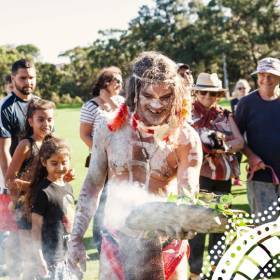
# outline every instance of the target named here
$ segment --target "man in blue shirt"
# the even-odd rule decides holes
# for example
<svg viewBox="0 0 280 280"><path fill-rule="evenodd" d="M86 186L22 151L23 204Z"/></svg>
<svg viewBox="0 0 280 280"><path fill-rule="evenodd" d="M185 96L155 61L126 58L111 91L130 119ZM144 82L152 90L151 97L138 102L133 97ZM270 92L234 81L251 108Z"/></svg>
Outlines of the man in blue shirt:
<svg viewBox="0 0 280 280"><path fill-rule="evenodd" d="M5 177L6 172L11 160L13 154L24 130L27 109L29 101L33 98L33 94L36 84L36 72L34 64L28 60L22 59L15 62L12 66L12 72L11 77L13 90L4 98L0 101L0 165L3 176ZM20 254L18 254L17 246L18 242L18 234L15 232L10 232L9 236L5 242L7 259L6 259L9 278L13 280L19 278L20 270ZM5 190L4 186L1 186L0 190Z"/></svg>
<svg viewBox="0 0 280 280"><path fill-rule="evenodd" d="M280 81L280 60L268 57L259 61L257 69L253 74L257 74L259 88L249 95L242 98L237 107L235 116L237 124L242 134L246 135L247 143L243 151L248 158L250 170L250 174L247 185L248 191L248 198L251 210L255 214L265 211L270 206L278 199L279 195L280 161L280 150L279 146L280 142L280 91L279 87Z"/></svg>
<svg viewBox="0 0 280 280"><path fill-rule="evenodd" d="M34 64L30 61L22 59L15 62L12 67L12 75L11 75L13 87L13 92L1 100L0 105L1 112L0 113L0 161L1 169L4 175L11 160L11 157L18 143L20 136L24 129L26 112L29 101L32 99L36 84L36 72Z"/></svg>

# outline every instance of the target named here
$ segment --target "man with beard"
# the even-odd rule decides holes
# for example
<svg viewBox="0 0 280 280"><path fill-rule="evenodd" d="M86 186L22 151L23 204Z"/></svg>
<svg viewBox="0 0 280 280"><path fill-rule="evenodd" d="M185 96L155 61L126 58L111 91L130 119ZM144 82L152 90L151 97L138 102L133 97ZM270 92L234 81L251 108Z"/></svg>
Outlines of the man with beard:
<svg viewBox="0 0 280 280"><path fill-rule="evenodd" d="M11 158L15 150L21 136L24 130L27 109L29 101L33 98L33 94L36 84L36 72L34 64L30 61L25 59L22 59L15 62L12 66L12 71L11 78L13 91L0 101L0 164L2 173L4 177L11 160ZM7 266L10 279L19 279L20 269L19 260L19 255L17 249L18 235L11 231L6 241L6 250ZM4 186L1 186L0 190L5 193L7 192Z"/></svg>
<svg viewBox="0 0 280 280"><path fill-rule="evenodd" d="M100 194L108 175L108 200L105 213L104 229L102 239L100 261L100 279L143 279L151 280L174 279L187 280L187 255L188 245L186 240L163 240L160 236L148 237L143 233L135 232L126 226L125 220L132 207L142 202L143 196L152 194L163 199L171 193L184 194L191 199L199 190L198 180L202 158L201 144L198 135L186 121L189 111L190 100L182 79L178 76L176 64L166 56L155 52L144 52L137 57L133 64L132 71L128 82L126 103L121 105L119 112L113 119L107 123L105 118L99 122L94 134L92 156L87 176L84 182L79 198L73 231L69 245L68 260L71 268L79 274L85 265L86 259L85 249L82 240L91 219L97 208Z"/></svg>
<svg viewBox="0 0 280 280"><path fill-rule="evenodd" d="M15 62L12 66L12 75L11 75L13 87L13 91L1 101L0 106L1 110L0 121L0 159L1 169L4 175L11 160L11 156L12 156L18 143L20 136L24 129L26 112L29 101L32 99L36 84L36 72L34 64L30 61L22 59Z"/></svg>

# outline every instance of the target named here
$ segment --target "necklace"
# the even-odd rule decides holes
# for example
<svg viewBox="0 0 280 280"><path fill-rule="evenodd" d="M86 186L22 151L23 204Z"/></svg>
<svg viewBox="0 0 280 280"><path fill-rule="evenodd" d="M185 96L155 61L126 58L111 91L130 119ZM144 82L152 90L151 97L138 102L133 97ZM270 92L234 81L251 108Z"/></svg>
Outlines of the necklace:
<svg viewBox="0 0 280 280"><path fill-rule="evenodd" d="M141 151L144 157L146 165L145 164L146 170L145 183L145 187L148 188L149 184L151 169L151 161L153 157L154 157L157 152L159 148L159 145L156 147L152 154L149 154L146 148L145 149L143 142L144 144L143 138L139 130L136 130L136 133L140 141L141 145Z"/></svg>
<svg viewBox="0 0 280 280"><path fill-rule="evenodd" d="M148 134L152 135L155 141L158 142L168 142L170 134L172 134L172 130L169 125L170 124L164 124L156 126L146 126L142 121L141 122L137 113L134 113L132 116L132 122L131 124L134 129L139 131L143 131Z"/></svg>

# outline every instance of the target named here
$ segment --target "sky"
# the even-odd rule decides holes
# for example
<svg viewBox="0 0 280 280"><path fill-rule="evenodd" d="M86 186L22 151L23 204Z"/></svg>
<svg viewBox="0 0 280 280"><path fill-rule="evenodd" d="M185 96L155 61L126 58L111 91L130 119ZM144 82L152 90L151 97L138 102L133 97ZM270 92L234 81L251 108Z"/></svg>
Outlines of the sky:
<svg viewBox="0 0 280 280"><path fill-rule="evenodd" d="M58 56L60 53L78 46L89 46L98 36L98 31L114 28L122 29L126 29L130 20L136 17L139 9L142 5L152 5L154 0L13 0L15 1L0 0L0 45L10 45L33 44L39 48L41 55L40 59L44 62L57 63L64 62Z"/></svg>

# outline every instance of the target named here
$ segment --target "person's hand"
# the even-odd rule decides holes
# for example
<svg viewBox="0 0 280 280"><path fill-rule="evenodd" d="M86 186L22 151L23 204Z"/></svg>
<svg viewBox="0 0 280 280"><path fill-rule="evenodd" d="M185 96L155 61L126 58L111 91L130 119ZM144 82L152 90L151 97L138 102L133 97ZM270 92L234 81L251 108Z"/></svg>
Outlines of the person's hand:
<svg viewBox="0 0 280 280"><path fill-rule="evenodd" d="M43 278L47 278L49 275L49 273L46 261L42 258L40 258L38 265L38 271L39 275Z"/></svg>
<svg viewBox="0 0 280 280"><path fill-rule="evenodd" d="M75 179L75 174L73 169L69 169L65 175L64 176L64 180L65 182L69 182Z"/></svg>
<svg viewBox="0 0 280 280"><path fill-rule="evenodd" d="M8 179L6 182L6 187L7 187L12 198L17 198L19 194L20 190L20 186L17 182L17 179L15 180Z"/></svg>
<svg viewBox="0 0 280 280"><path fill-rule="evenodd" d="M254 154L253 154L248 157L248 159L249 167L251 171L251 172L255 172L261 169L265 169L266 168L265 164L260 157Z"/></svg>
<svg viewBox="0 0 280 280"><path fill-rule="evenodd" d="M78 279L82 279L83 278L83 274L86 270L86 263L87 257L85 247L81 238L72 238L69 240L68 247L67 260L68 268L76 275Z"/></svg>

